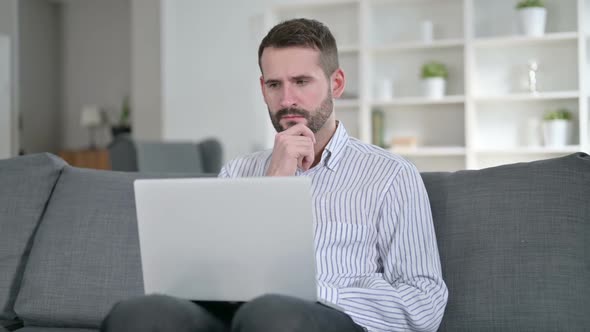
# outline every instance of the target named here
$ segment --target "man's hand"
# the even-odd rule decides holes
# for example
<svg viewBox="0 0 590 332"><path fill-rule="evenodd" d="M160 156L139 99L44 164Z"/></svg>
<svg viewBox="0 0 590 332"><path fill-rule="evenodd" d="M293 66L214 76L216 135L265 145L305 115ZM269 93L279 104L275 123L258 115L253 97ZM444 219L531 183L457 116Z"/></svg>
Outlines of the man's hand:
<svg viewBox="0 0 590 332"><path fill-rule="evenodd" d="M306 171L310 168L314 161L314 145L316 142L315 136L311 130L303 124L297 124L282 132L276 134L270 165L267 171L267 176L291 176L295 174L298 167Z"/></svg>

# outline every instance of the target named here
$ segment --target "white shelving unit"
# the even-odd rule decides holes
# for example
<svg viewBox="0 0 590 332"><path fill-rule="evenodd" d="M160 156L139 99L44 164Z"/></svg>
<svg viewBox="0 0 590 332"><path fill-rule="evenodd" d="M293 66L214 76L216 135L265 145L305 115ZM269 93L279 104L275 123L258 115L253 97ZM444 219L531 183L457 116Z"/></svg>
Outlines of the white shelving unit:
<svg viewBox="0 0 590 332"><path fill-rule="evenodd" d="M372 136L371 115L374 108L385 112L385 143L396 137L413 137L418 141L415 148L387 147L393 152L404 156L413 162L423 171L437 171L481 168L507 163L549 158L579 151L590 151L590 120L588 108L590 64L590 53L587 49L590 38L590 0L545 0L548 16L545 35L541 37L527 37L520 34L515 7L516 0L362 0L297 1L273 8L268 13L268 27L283 20L296 17L315 18L327 24L338 41L341 66L348 77L344 98L336 101L337 117L344 122L351 135L369 143ZM570 145L560 148L543 147L540 124L546 111L566 107L572 111L575 130ZM443 99L426 99L421 92L420 69L423 63L432 60L445 63L448 69L447 94ZM528 93L527 70L530 60L538 61L538 93ZM388 78L393 81L394 98L390 100L375 99L378 82ZM434 23L434 39L430 42L420 41L420 25L425 19ZM536 133L536 140L531 141L531 133Z"/></svg>

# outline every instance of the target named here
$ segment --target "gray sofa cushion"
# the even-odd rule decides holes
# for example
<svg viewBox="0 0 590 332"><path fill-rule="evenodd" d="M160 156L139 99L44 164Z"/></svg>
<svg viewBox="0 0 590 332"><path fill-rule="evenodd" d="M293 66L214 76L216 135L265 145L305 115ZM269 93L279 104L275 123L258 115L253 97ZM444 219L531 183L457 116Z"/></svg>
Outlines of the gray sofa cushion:
<svg viewBox="0 0 590 332"><path fill-rule="evenodd" d="M143 290L132 182L137 175L132 173L103 172L66 167L56 186L42 223L36 235L28 265L24 275L22 288L14 309L27 325L48 326L72 326L98 328L100 320L115 302L124 298L141 294Z"/></svg>
<svg viewBox="0 0 590 332"><path fill-rule="evenodd" d="M581 153L555 159L508 165L475 171L462 171L454 173L424 173L423 178L429 194L441 258L444 277L449 289L449 300L440 330L445 331L582 331L590 327L590 255L588 243L590 239L590 156Z"/></svg>
<svg viewBox="0 0 590 332"><path fill-rule="evenodd" d="M38 154L9 159L0 160L0 272L0 320L10 320L15 318L13 307L20 286L22 274L28 257L32 237L43 214L47 201L65 163L56 157L49 154Z"/></svg>
<svg viewBox="0 0 590 332"><path fill-rule="evenodd" d="M143 175L131 173L79 169L67 166L63 170L34 241L29 261L23 279L23 284L15 305L15 311L24 321L26 325L64 327L97 328L114 303L127 298L143 294L141 267L133 189L133 180L140 177L163 177L159 175Z"/></svg>
<svg viewBox="0 0 590 332"><path fill-rule="evenodd" d="M56 328L36 327L25 327L16 331L21 332L98 332L98 330L96 329L88 329L66 328Z"/></svg>

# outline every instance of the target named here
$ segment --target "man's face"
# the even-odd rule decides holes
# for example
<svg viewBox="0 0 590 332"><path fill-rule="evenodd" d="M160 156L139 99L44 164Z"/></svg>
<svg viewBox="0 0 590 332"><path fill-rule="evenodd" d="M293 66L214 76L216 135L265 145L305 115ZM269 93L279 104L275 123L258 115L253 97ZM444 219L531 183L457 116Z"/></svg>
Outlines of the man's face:
<svg viewBox="0 0 590 332"><path fill-rule="evenodd" d="M299 47L276 48L270 47L264 50L261 59L262 76L261 80L262 90L272 123L276 130L280 132L299 123L303 123L316 133L322 128L333 112L333 104L330 80L325 75L320 65L320 52L314 49Z"/></svg>

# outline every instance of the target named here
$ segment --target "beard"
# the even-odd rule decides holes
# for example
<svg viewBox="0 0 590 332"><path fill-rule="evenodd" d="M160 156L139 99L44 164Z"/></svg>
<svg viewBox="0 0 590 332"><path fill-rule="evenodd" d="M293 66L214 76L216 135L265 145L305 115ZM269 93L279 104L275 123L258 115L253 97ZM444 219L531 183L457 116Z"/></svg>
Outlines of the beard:
<svg viewBox="0 0 590 332"><path fill-rule="evenodd" d="M300 108L294 107L284 108L279 110L273 115L269 108L268 110L271 121L276 131L281 132L297 124L297 122L293 121L288 122L285 128L281 126L280 121L284 116L293 115L300 116L306 119L307 126L315 135L324 125L333 112L333 101L331 91L328 91L328 95L314 112Z"/></svg>

